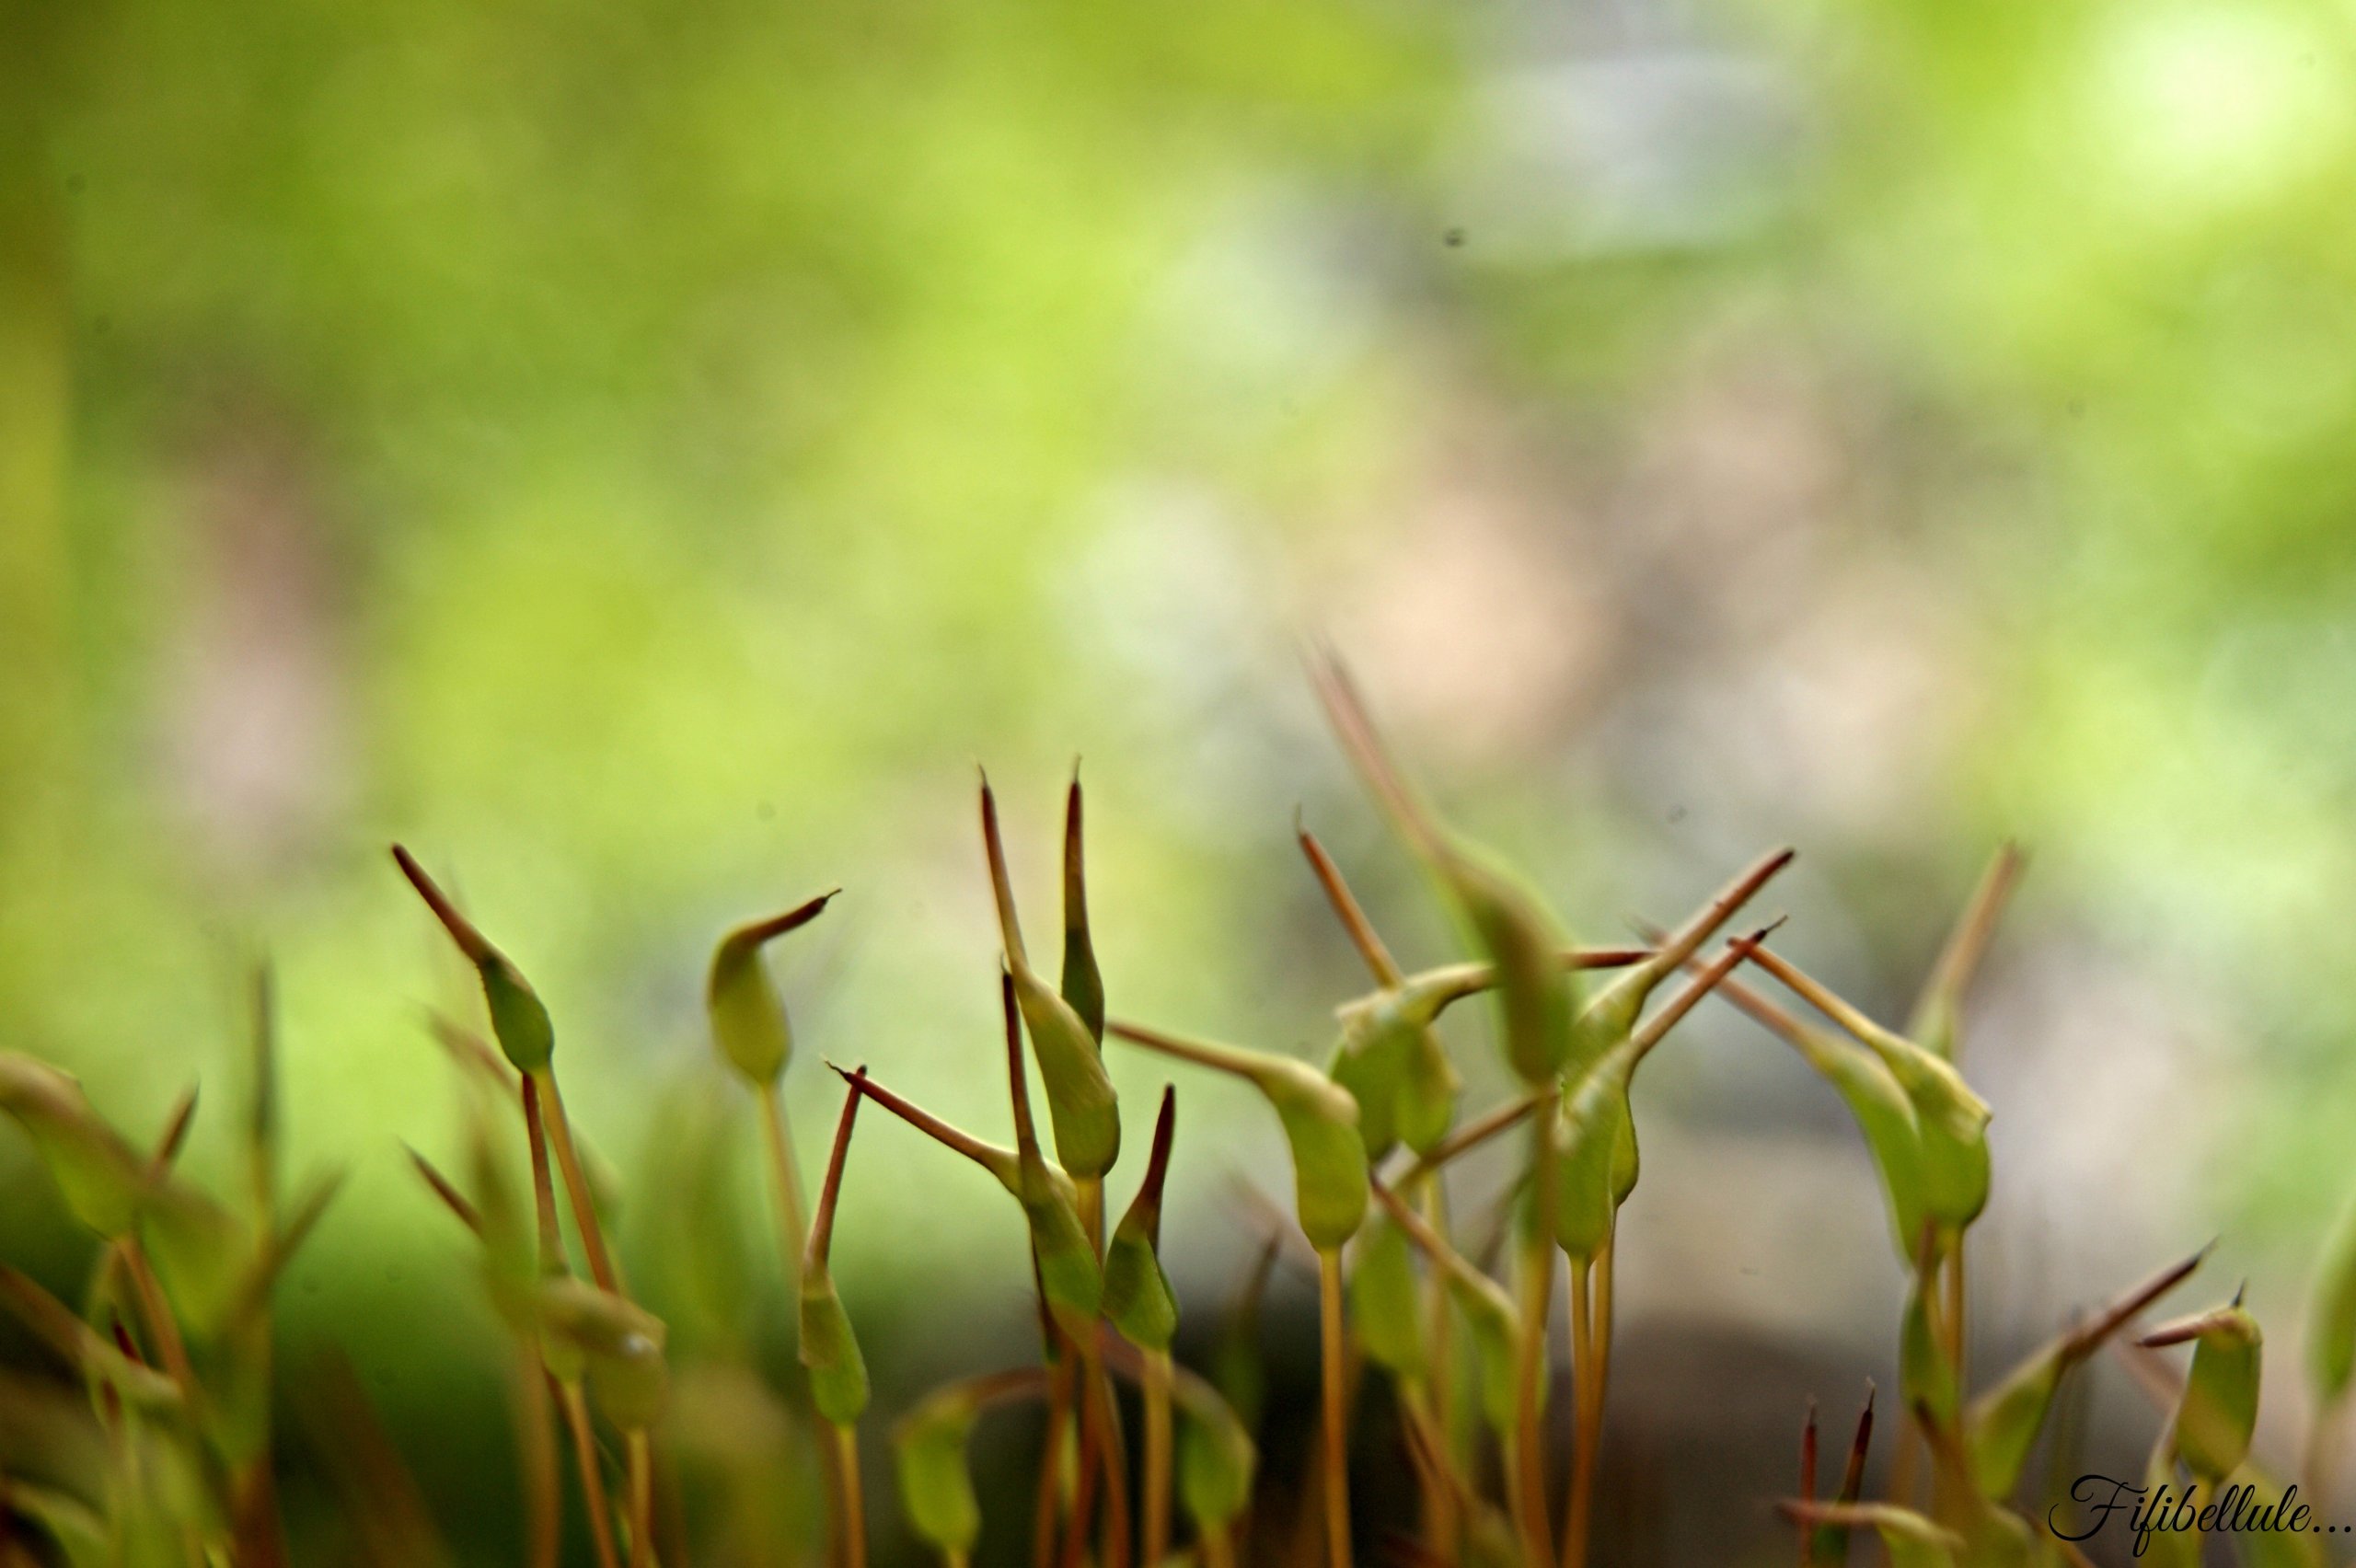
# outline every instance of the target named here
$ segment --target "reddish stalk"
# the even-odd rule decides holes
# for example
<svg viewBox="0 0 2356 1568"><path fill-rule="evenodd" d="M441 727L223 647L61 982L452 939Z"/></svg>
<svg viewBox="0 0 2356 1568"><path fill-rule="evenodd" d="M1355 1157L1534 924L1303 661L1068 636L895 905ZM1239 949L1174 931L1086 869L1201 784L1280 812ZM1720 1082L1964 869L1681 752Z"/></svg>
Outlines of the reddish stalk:
<svg viewBox="0 0 2356 1568"><path fill-rule="evenodd" d="M560 1382L558 1386L564 1416L572 1435L575 1460L583 1487L583 1504L600 1568L620 1568L611 1536L611 1507L597 1458L594 1433L583 1390L578 1382Z"/></svg>

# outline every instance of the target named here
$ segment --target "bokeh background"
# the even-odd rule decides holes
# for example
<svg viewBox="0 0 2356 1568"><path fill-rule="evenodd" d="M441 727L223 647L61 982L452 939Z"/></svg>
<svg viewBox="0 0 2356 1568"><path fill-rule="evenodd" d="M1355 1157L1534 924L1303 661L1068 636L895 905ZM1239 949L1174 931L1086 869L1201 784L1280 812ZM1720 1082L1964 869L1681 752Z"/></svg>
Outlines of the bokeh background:
<svg viewBox="0 0 2356 1568"><path fill-rule="evenodd" d="M2014 836L2034 861L1974 1002L1969 1062L1996 1108L1997 1194L1974 1273L1986 1356L2220 1231L2213 1294L2244 1274L2276 1340L2278 1446L2298 1430L2294 1345L2307 1259L2355 1180L2347 894L2356 860L2356 13L2323 0L2060 0L2010 8L1850 0L1559 0L1559 4L617 1L7 0L0 19L0 1036L72 1065L126 1126L150 1129L189 1081L233 1105L244 967L267 952L282 978L295 1165L348 1169L348 1188L292 1285L286 1340L347 1353L461 1552L490 1561L509 1539L496 1342L458 1241L400 1155L451 1147L455 1096L422 1018L464 994L384 850L398 836L445 872L553 1005L576 1114L640 1193L626 1221L643 1274L684 1234L663 1173L717 1148L710 1223L743 1233L745 1289L778 1318L741 1101L700 1033L700 966L722 927L840 882L847 893L784 962L805 1045L790 1084L807 1158L837 1099L818 1056L849 1060L995 1134L993 935L972 805L976 761L999 782L1025 901L1048 919L1059 786L1084 757L1098 939L1115 1012L1272 1047L1318 1049L1357 973L1289 841L1296 808L1327 838L1403 953L1434 962L1453 940L1314 720L1299 640L1330 635L1448 809L1523 862L1591 940L1678 915L1761 847L1794 843L1784 948L1892 1017L1989 851ZM1899 1295L1866 1162L1836 1103L1778 1043L1713 1007L1646 1069L1647 1177L1630 1212L1610 1529L1657 1562L1774 1558L1801 1399L1842 1411L1887 1364ZM876 1117L853 1154L837 1265L890 1406L1028 1345L1019 1220L973 1173ZM1236 1178L1283 1191L1276 1131L1249 1098L1186 1073L1171 1249L1189 1311L1212 1317L1259 1242ZM0 1137L0 1244L69 1281L80 1254L19 1139ZM1280 1271L1270 1344L1299 1359L1302 1282ZM1476 1105L1503 1082L1472 1018L1460 1034ZM227 1115L199 1116L192 1163L226 1159ZM2096 1406L2147 1432L2133 1389L2098 1381ZM1121 1055L1117 1080L1139 1100L1168 1075Z"/></svg>

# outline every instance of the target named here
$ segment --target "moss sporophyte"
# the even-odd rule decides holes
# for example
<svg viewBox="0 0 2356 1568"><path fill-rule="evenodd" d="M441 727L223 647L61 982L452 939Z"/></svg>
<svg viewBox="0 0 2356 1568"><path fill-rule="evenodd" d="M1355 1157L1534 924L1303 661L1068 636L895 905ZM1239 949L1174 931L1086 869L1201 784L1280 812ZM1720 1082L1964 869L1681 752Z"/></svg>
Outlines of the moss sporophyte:
<svg viewBox="0 0 2356 1568"><path fill-rule="evenodd" d="M1893 1247L1900 1405L1877 1470L1871 1389L1833 1477L1812 1405L1800 1427L1798 1495L1783 1502L1803 1568L1836 1568L1863 1534L1895 1568L2069 1568L2108 1522L2150 1560L2192 1565L2211 1535L2253 1568L2324 1562L2333 1418L2356 1376L2356 1205L2324 1254L2303 1357L2316 1412L2304 1470L2287 1482L2258 1421L2264 1335L2240 1299L2154 1329L2140 1320L2198 1268L2199 1254L2129 1286L1992 1378L1969 1364L1966 1258L1992 1189L1992 1109L1965 1058L1970 986L2023 865L2010 846L1992 859L1901 1027L1881 1024L1780 949L1779 921L1737 918L1793 859L1788 848L1759 855L1678 923L1623 946L1577 946L1534 882L1456 829L1408 779L1339 663L1321 654L1312 674L1345 754L1462 943L1423 968L1394 953L1335 858L1295 813L1296 842L1366 977L1314 1059L1107 1016L1076 773L1062 789L1059 953L1035 963L1022 927L994 791L980 784L981 866L995 919L974 932L976 986L995 981L999 1030L954 1047L1008 1087L1003 1144L943 1120L903 1068L811 1078L770 955L836 896L792 892L717 939L701 986L719 1115L755 1123L776 1256L739 1257L723 1175L688 1199L661 1182L620 1182L566 1112L556 1017L524 972L403 848L398 867L471 974L471 1017L434 1015L431 1030L458 1089L452 1147L407 1159L466 1248L502 1344L515 1450L518 1559L556 1568L569 1537L600 1565L864 1564L869 1531L860 1433L886 1404L896 1495L913 1537L950 1568L968 1568L1004 1496L968 1468L977 1432L1009 1406L1040 1412L1025 1501L1032 1568L1346 1568L1360 1548L1423 1568L1586 1568L1598 1506L1623 1230L1639 1177L1645 1063L1715 994L1795 1051L1855 1124ZM47 1471L0 1475L0 1561L129 1568L270 1568L298 1560L454 1563L393 1450L352 1397L321 1429L338 1507L306 1507L292 1552L278 1499L273 1292L339 1190L332 1172L281 1191L282 1103L270 987L257 981L232 1193L182 1173L179 1153L213 1101L184 1093L151 1136L128 1136L62 1070L0 1052L0 1097L96 1261L72 1306L25 1273L0 1267L0 1303L82 1388ZM911 1396L861 1347L874 1246L855 1197L860 1116L871 1103L988 1177L1020 1212L1040 1352ZM1201 1074L1244 1083L1290 1156L1288 1212L1206 1333L1187 1335L1190 1275L1165 1256L1164 1215L1223 1174L1187 1154ZM1313 1262L1319 1300L1318 1417L1294 1485L1262 1473L1263 1294L1288 1251ZM2126 1360L2161 1412L2146 1464L2132 1479L2070 1478L2049 1462L2074 1376L2106 1346ZM1412 1536L1360 1540L1350 1481L1392 1444L1414 1481ZM1471 1105L1449 1009L1486 996L1508 1091ZM1108 1037L1168 1066L1141 1162L1103 1055ZM788 1106L821 1095L834 1124L811 1206ZM1501 1206L1472 1202L1466 1156L1508 1148ZM611 1231L626 1195L649 1216L625 1258ZM1568 1275L1565 1368L1550 1322L1558 1269Z"/></svg>

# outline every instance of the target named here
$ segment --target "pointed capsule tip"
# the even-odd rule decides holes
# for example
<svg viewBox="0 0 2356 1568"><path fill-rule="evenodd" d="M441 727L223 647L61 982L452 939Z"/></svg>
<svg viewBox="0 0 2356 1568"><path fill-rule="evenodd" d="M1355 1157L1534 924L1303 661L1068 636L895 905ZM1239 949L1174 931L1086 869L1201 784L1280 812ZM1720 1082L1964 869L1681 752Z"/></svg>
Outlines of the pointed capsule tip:
<svg viewBox="0 0 2356 1568"><path fill-rule="evenodd" d="M460 911L405 847L398 843L391 845L391 853L402 873L468 959L480 965L497 959L497 951Z"/></svg>

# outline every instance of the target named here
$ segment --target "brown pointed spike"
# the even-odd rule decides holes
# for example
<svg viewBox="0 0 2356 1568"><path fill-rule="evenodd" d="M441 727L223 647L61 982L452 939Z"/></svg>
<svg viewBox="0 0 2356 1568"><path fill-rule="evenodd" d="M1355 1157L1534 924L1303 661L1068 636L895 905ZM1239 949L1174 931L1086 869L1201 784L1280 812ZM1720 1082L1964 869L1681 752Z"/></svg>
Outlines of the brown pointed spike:
<svg viewBox="0 0 2356 1568"><path fill-rule="evenodd" d="M1560 1092L1550 1087L1506 1102L1472 1121L1463 1124L1421 1156L1401 1176L1396 1185L1407 1189L1422 1178L1519 1123Z"/></svg>
<svg viewBox="0 0 2356 1568"><path fill-rule="evenodd" d="M395 843L391 852L403 873L467 958L479 964L498 957L496 950L480 932L456 906L405 847Z"/></svg>
<svg viewBox="0 0 2356 1568"><path fill-rule="evenodd" d="M1976 973L2027 859L2016 842L2007 841L1999 847L1934 963L1918 1001L1910 1032L1918 1034L1929 1010L1943 1001L1956 1006Z"/></svg>
<svg viewBox="0 0 2356 1568"><path fill-rule="evenodd" d="M1147 1216L1148 1241L1158 1248L1160 1215L1174 1134L1175 1086L1165 1085L1159 1111L1149 1162L1133 1205Z"/></svg>
<svg viewBox="0 0 2356 1568"><path fill-rule="evenodd" d="M1084 856L1083 791L1079 774L1079 761L1075 759L1072 778L1068 785L1063 854L1063 893L1066 927L1069 928L1086 926Z"/></svg>
<svg viewBox="0 0 2356 1568"><path fill-rule="evenodd" d="M1405 977L1335 864L1313 833L1300 821L1297 808L1296 833L1298 842L1335 913L1378 985L1395 988Z"/></svg>
<svg viewBox="0 0 2356 1568"><path fill-rule="evenodd" d="M149 1365L129 1332L127 1325L118 1318L110 1322L110 1336L118 1349L131 1361L141 1366Z"/></svg>
<svg viewBox="0 0 2356 1568"><path fill-rule="evenodd" d="M1816 1494L1819 1441L1818 1410L1816 1400L1812 1397L1807 1401L1801 1442L1800 1461L1800 1496L1813 1501Z"/></svg>
<svg viewBox="0 0 2356 1568"><path fill-rule="evenodd" d="M780 914L749 923L729 933L727 940L732 946L753 947L760 946L814 920L843 890L836 887Z"/></svg>
<svg viewBox="0 0 2356 1568"><path fill-rule="evenodd" d="M979 769L979 806L987 864L1001 936L1008 961L1011 964L1028 965L1014 904L994 794L985 771Z"/></svg>
<svg viewBox="0 0 2356 1568"><path fill-rule="evenodd" d="M436 1167L415 1148L403 1145L415 1169L440 1200L468 1229L479 1237L482 1234L482 1221L479 1211Z"/></svg>
<svg viewBox="0 0 2356 1568"><path fill-rule="evenodd" d="M807 1277L823 1276L827 1265L837 1199L858 1109L867 1085L867 1066L863 1064L845 1076L849 1086L837 1124L819 1201L806 1245L803 1271Z"/></svg>
<svg viewBox="0 0 2356 1568"><path fill-rule="evenodd" d="M1011 972L1000 968L1000 990L1009 1078L1018 1154L1027 1159L1037 1156L1039 1148L1031 1102L1029 1098L1021 1019Z"/></svg>
<svg viewBox="0 0 2356 1568"><path fill-rule="evenodd" d="M184 1146L199 1101L200 1086L192 1083L181 1095L167 1118L150 1160L150 1173L160 1175L171 1168Z"/></svg>
<svg viewBox="0 0 2356 1568"><path fill-rule="evenodd" d="M2071 1360L2082 1359L2092 1353L2112 1335L2195 1272L2215 1246L2214 1240L2196 1253L2135 1285L2069 1335L2064 1354Z"/></svg>
<svg viewBox="0 0 2356 1568"><path fill-rule="evenodd" d="M252 979L252 1078L248 1124L257 1188L267 1193L273 1182L278 1128L278 1017L274 972L267 961L255 965Z"/></svg>
<svg viewBox="0 0 2356 1568"><path fill-rule="evenodd" d="M1400 831L1419 854L1435 860L1445 858L1446 847L1435 824L1404 780L1374 726L1364 703L1336 651L1322 640L1312 647L1310 661L1311 677L1330 721L1344 747Z"/></svg>
<svg viewBox="0 0 2356 1568"><path fill-rule="evenodd" d="M482 1036L438 1011L430 1011L425 1015L429 1032L460 1068L479 1071L492 1082L513 1092L518 1091L518 1076L503 1056Z"/></svg>
<svg viewBox="0 0 2356 1568"><path fill-rule="evenodd" d="M1798 1044L1809 1037L1822 1033L1807 1025L1772 1000L1737 980L1728 977L1720 980L1715 988L1717 993L1766 1029L1789 1043ZM1648 928L1639 928L1646 932L1648 940L1660 940L1659 933ZM1690 972L1696 967L1690 959L1686 966Z"/></svg>
<svg viewBox="0 0 2356 1568"><path fill-rule="evenodd" d="M2144 1335L2134 1343L2146 1349L2164 1348L2198 1340L2204 1333L2229 1320L2235 1307L2212 1309L2171 1321Z"/></svg>
<svg viewBox="0 0 2356 1568"><path fill-rule="evenodd" d="M1861 1497L1875 1418L1876 1385L1869 1379L1842 1478L1838 1500L1845 1504L1854 1504Z"/></svg>
<svg viewBox="0 0 2356 1568"><path fill-rule="evenodd" d="M855 1096L872 1100L918 1130L996 1173L1006 1153L998 1149L917 1105L867 1077L863 1067L855 1073L829 1061L826 1065L848 1084Z"/></svg>
<svg viewBox="0 0 2356 1568"><path fill-rule="evenodd" d="M249 1320L266 1305L271 1288L308 1239L341 1187L345 1176L338 1170L316 1181L294 1208L285 1225L271 1236L233 1304L228 1320L234 1323Z"/></svg>
<svg viewBox="0 0 2356 1568"><path fill-rule="evenodd" d="M1787 847L1771 851L1738 875L1673 934L1657 939L1659 950L1651 960L1658 974L1667 974L1681 964L1795 859L1797 851Z"/></svg>
<svg viewBox="0 0 2356 1568"><path fill-rule="evenodd" d="M1639 1054L1649 1050L1695 1006L1741 963L1761 951L1761 942L1784 923L1781 917L1750 935L1730 940L1726 949L1695 974L1674 997L1634 1032L1632 1039Z"/></svg>

